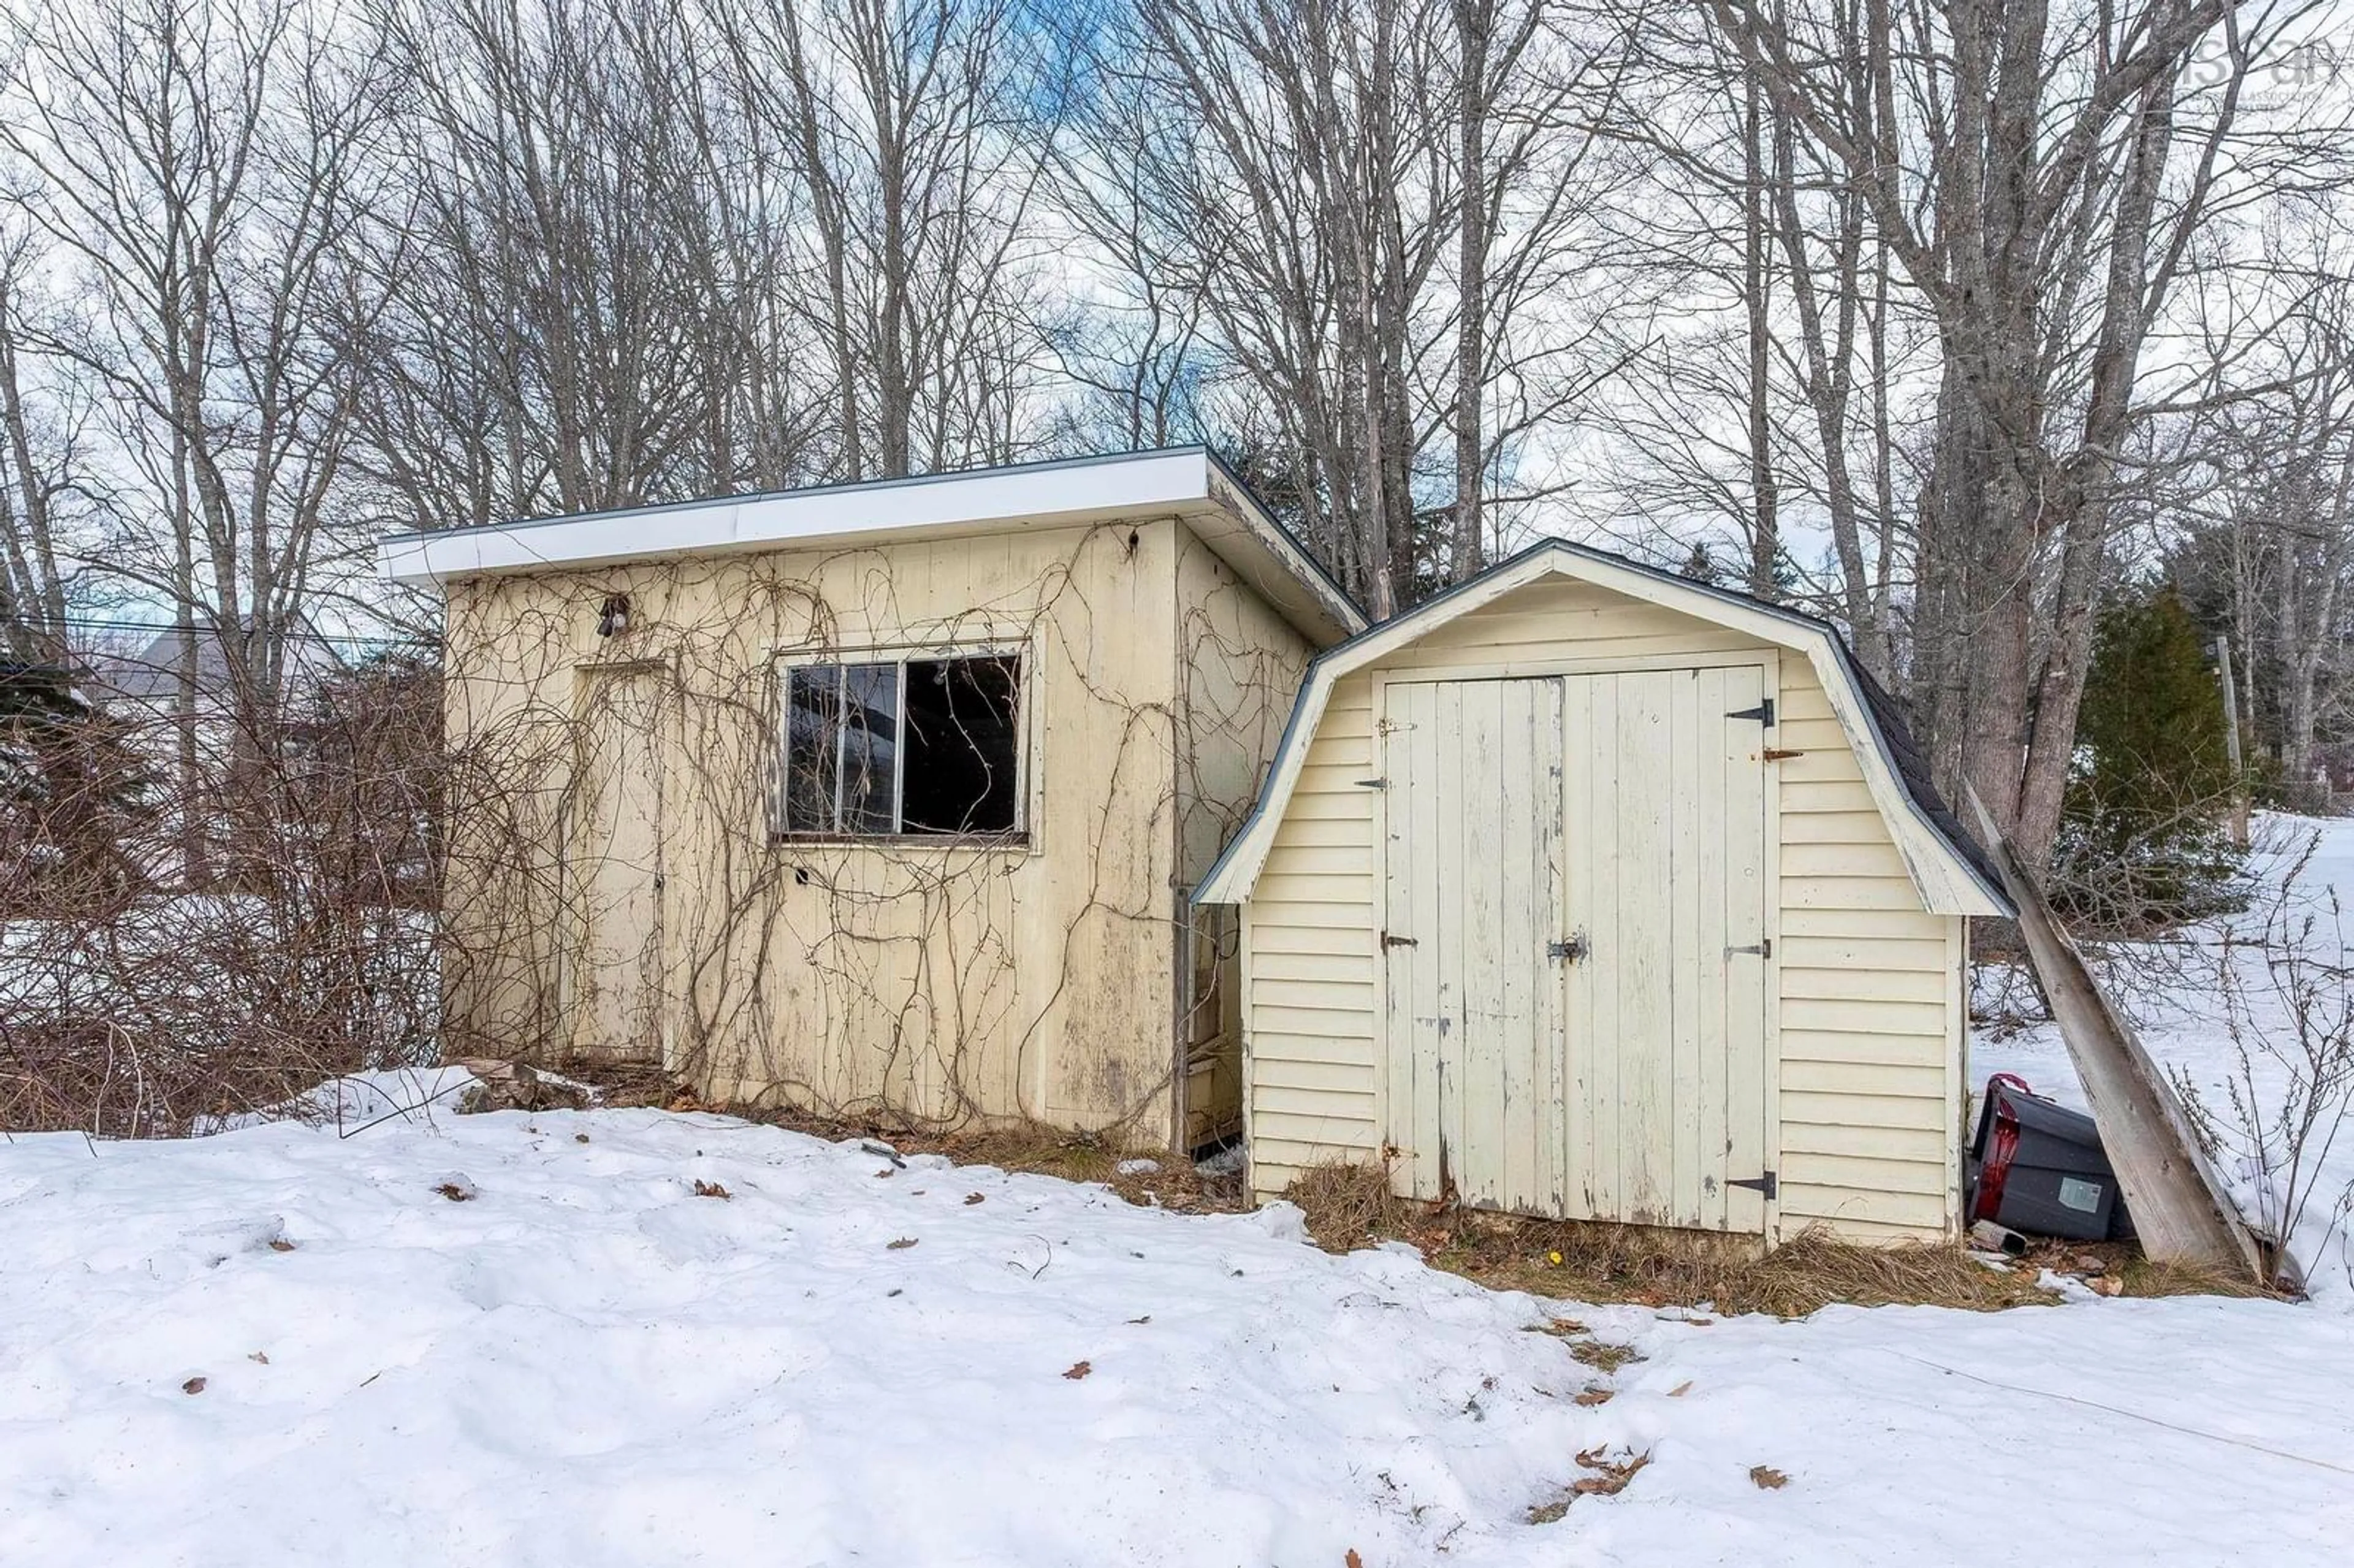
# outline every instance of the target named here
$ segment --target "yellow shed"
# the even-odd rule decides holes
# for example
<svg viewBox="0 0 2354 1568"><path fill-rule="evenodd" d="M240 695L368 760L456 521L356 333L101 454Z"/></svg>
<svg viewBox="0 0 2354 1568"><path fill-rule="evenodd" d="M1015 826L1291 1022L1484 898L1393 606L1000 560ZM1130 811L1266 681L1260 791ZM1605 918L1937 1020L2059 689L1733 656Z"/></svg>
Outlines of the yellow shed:
<svg viewBox="0 0 2354 1568"><path fill-rule="evenodd" d="M449 749L444 1048L460 1054L586 1055L659 1064L714 1097L950 1124L1021 1118L1193 1144L1239 1125L1239 1072L1225 972L1233 935L1190 909L1186 895L1249 809L1309 657L1364 625L1348 597L1206 451L1194 448L748 496L401 536L385 546L387 574L442 593Z"/></svg>
<svg viewBox="0 0 2354 1568"><path fill-rule="evenodd" d="M1197 903L1239 906L1244 1091L1253 1191L1273 1197L1309 1164L1336 1159L1386 1162L1398 1194L1533 1214L1787 1237L1813 1224L1866 1241L1949 1235L1960 1224L1967 916L2009 913L1994 871L1936 796L1893 706L1823 621L1564 542L1549 541L1320 655L1310 668L1257 806L1199 888Z"/></svg>

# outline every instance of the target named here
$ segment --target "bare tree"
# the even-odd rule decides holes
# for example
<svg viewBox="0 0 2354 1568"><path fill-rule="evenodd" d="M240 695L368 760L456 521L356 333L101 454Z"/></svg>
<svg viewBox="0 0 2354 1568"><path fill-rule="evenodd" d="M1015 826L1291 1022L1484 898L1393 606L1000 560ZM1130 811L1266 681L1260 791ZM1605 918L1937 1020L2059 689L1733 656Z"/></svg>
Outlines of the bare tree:
<svg viewBox="0 0 2354 1568"><path fill-rule="evenodd" d="M1012 459L1027 450L1041 344L1037 334L1043 261L1031 220L1052 147L1056 68L1013 0L720 0L714 11L742 115L756 144L790 182L801 220L790 228L798 301L815 361L834 401L830 472L853 480Z"/></svg>
<svg viewBox="0 0 2354 1568"><path fill-rule="evenodd" d="M1974 786L2031 861L2053 841L2119 495L2134 478L2125 461L2149 403L2141 358L2196 240L2221 212L2276 180L2289 159L2314 174L2328 144L2309 136L2262 143L2241 133L2243 90L2260 58L2306 7L2176 0L2101 8L1865 4L1860 29L1842 5L1712 0L1713 12L1799 136L1845 174L1938 330L1943 365L1932 472L1921 506L1911 682L1942 775Z"/></svg>
<svg viewBox="0 0 2354 1568"><path fill-rule="evenodd" d="M165 549L117 551L109 564L173 606L180 627L182 782L194 794L200 643L210 642L235 685L240 743L257 744L284 673L288 630L298 624L332 518L359 385L341 329L365 312L348 247L375 193L366 185L377 111L370 61L320 18L285 0L98 0L18 15L12 26L18 69L0 112L0 147L25 174L10 200L76 282L84 308L41 346L103 389L114 447L132 474L120 524L141 546L159 530Z"/></svg>
<svg viewBox="0 0 2354 1568"><path fill-rule="evenodd" d="M25 341L32 334L27 275L35 270L37 253L27 239L18 238L0 254L0 648L19 662L58 662L67 648L68 587L73 566L61 511L78 496L82 482L76 427L80 410L55 404L37 408L27 392Z"/></svg>

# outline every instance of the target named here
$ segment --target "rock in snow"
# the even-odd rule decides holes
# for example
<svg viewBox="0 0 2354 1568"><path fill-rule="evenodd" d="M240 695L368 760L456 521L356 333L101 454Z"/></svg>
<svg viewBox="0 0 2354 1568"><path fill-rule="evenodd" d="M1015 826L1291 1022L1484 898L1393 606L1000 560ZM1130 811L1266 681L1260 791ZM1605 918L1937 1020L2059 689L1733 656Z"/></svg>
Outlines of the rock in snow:
<svg viewBox="0 0 2354 1568"><path fill-rule="evenodd" d="M1829 1309L1800 1324L1732 1318L1701 1329L1640 1308L1575 1308L1591 1334L1642 1354L1604 1379L1540 1325L1553 1305L1478 1288L1393 1246L1332 1258L1303 1244L1296 1210L1194 1218L1127 1205L1105 1189L908 1157L912 1181L875 1181L873 1155L773 1128L654 1111L451 1114L446 1106L339 1139L331 1126L265 1125L187 1142L101 1143L43 1135L0 1147L0 1563L55 1564L1962 1564L2063 1541L2069 1562L2172 1564L2343 1563L2354 1511L2354 1319L2326 1308L2211 1299L2094 1300L1984 1316L1927 1308ZM1600 1467L1627 1477L1623 1491L1579 1486ZM461 1169L469 1200L440 1194Z"/></svg>

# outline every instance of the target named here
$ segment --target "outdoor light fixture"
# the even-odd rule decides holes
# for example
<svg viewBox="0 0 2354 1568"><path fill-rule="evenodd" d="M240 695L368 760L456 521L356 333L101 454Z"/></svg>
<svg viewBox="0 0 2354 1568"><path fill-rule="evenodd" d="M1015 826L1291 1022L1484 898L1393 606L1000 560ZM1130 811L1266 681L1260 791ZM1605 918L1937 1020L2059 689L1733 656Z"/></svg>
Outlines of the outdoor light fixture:
<svg viewBox="0 0 2354 1568"><path fill-rule="evenodd" d="M599 638L611 638L626 632L629 628L631 605L629 596L618 593L610 595L605 599L600 609L597 629Z"/></svg>

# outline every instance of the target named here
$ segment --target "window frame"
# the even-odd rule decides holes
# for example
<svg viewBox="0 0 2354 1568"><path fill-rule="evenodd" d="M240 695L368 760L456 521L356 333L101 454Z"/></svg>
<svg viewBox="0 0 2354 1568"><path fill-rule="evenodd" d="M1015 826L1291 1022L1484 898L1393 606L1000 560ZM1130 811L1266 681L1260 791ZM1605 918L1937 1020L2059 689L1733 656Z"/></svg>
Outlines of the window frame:
<svg viewBox="0 0 2354 1568"><path fill-rule="evenodd" d="M769 801L769 838L773 844L864 846L896 850L995 848L1034 853L1038 847L1033 788L1036 715L1033 680L1037 663L1030 640L981 640L966 641L898 641L772 651L770 662L773 716L767 760L774 777ZM787 826L790 774L790 690L797 671L886 663L896 671L891 815L895 824L903 821L905 777L896 759L904 748L907 667L911 662L1011 659L1015 666L1014 784L1015 825L1010 831L977 832L864 832L839 829L795 830ZM833 801L836 816L841 814L843 775L850 747L835 743Z"/></svg>

